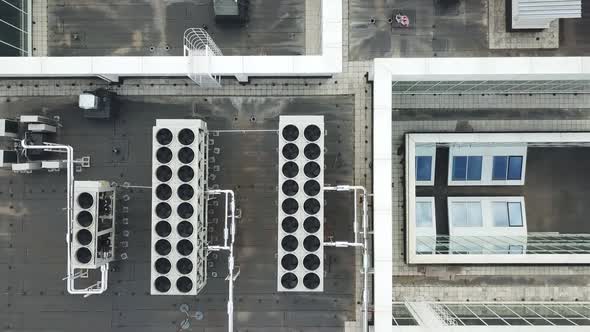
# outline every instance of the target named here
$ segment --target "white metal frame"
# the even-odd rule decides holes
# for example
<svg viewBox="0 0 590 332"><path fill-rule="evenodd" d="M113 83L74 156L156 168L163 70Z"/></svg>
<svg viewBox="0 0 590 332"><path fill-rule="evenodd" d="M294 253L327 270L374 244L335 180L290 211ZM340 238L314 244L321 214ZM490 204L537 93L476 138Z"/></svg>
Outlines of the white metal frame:
<svg viewBox="0 0 590 332"><path fill-rule="evenodd" d="M184 33L184 44L183 48L185 57L188 57L189 64L188 69L188 77L200 86L203 87L212 88L221 87L221 76L212 74L211 71L211 57L216 56L223 56L221 51L207 32L201 28L189 28ZM203 57L205 62L199 61L198 57ZM205 65L202 69L198 66L203 64Z"/></svg>
<svg viewBox="0 0 590 332"><path fill-rule="evenodd" d="M299 186L298 192L292 196L288 196L280 189L278 190L277 249L277 291L282 292L324 292L324 246L322 240L324 236L324 179L325 167L324 163L325 151L325 132L324 115L301 115L291 116L279 116L278 155L278 189L285 181L294 180ZM316 233L310 234L303 228L303 222L309 215L304 210L304 205L307 199L315 199L319 202L320 210L312 216L319 220L320 226ZM281 226L282 219L291 216L296 218L300 225L291 235L285 232ZM312 197L307 196L303 190L305 182L309 180L316 180L321 188L318 194ZM287 178L282 172L282 166L288 162L295 162L299 168L299 173L291 179ZM284 237L290 235L294 236L299 242L297 248L290 252L283 249L281 242ZM320 130L320 136L316 141L310 142L304 137L304 130L311 125L317 126ZM304 172L304 166L309 162L316 162L320 167L320 173L313 179L306 176ZM293 141L287 141L282 135L283 128L290 125L297 127L300 135ZM292 216L283 211L281 204L288 199L295 199L300 207ZM311 271L305 268L303 261L308 254L316 255L320 262L318 269ZM320 149L320 154L315 160L308 160L304 154L304 149L309 144L317 144ZM289 254L295 255L299 262L293 270L285 270L281 263L282 258ZM299 150L299 154L292 160L286 159L282 153L283 147L288 144L295 144ZM310 252L304 248L303 241L308 236L314 236L318 238L320 245L316 251ZM281 282L282 276L288 273L293 273L298 279L297 285L291 289L284 287ZM306 288L302 279L308 274L318 275L320 283L315 289Z"/></svg>
<svg viewBox="0 0 590 332"><path fill-rule="evenodd" d="M353 247L357 247L362 249L363 257L363 289L362 294L363 322L362 331L367 332L368 328L368 307L369 303L368 294L369 255L368 240L369 235L368 216L368 199L367 190L362 186L339 185L337 186L328 186L324 187L325 192L326 191L348 192L353 191L354 209L353 226L354 242L338 241L328 242L324 242L324 247L338 247L342 248ZM359 190L361 192L360 197L362 197L362 242L359 241L359 237L357 215L357 200Z"/></svg>
<svg viewBox="0 0 590 332"><path fill-rule="evenodd" d="M206 192L210 196L222 194L225 196L224 216L224 241L223 246L213 245L208 245L208 254L214 251L228 251L228 275L226 279L228 282L228 300L227 304L228 326L228 332L234 332L234 305L233 301L234 293L234 283L239 275L239 269L235 274L235 261L233 249L236 233L236 226L235 224L236 214L235 193L231 190L210 190ZM228 228L228 212L231 224Z"/></svg>
<svg viewBox="0 0 590 332"><path fill-rule="evenodd" d="M107 289L108 285L108 279L109 265L108 263L100 267L101 278L96 284L84 289L79 289L75 288L75 280L83 275L82 271L79 273L72 273L73 267L71 262L70 251L71 242L72 238L71 234L72 224L74 218L73 213L73 195L74 173L74 169L73 148L68 145L61 145L46 143L43 145L27 145L26 138L21 141L21 147L25 150L33 149L66 153L67 172L66 175L66 200L67 204L66 211L66 223L67 227L66 234L66 240L67 248L66 252L67 260L67 274L64 279L66 282L68 293L73 294L82 295L85 297L92 295L104 293Z"/></svg>

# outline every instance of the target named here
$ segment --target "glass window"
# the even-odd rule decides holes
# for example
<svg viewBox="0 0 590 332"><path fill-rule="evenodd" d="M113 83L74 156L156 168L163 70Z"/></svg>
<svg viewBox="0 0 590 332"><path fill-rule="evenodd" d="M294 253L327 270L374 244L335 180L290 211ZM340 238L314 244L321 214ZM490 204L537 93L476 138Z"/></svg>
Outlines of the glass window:
<svg viewBox="0 0 590 332"><path fill-rule="evenodd" d="M508 205L508 209L510 224L510 226L514 226L519 227L523 226L521 203L517 202L509 202Z"/></svg>
<svg viewBox="0 0 590 332"><path fill-rule="evenodd" d="M481 206L480 202L453 202L451 206L451 212L453 216L452 221L453 226L458 227L482 227L482 219Z"/></svg>
<svg viewBox="0 0 590 332"><path fill-rule="evenodd" d="M492 180L520 180L522 175L523 157L521 156L494 156L493 161Z"/></svg>
<svg viewBox="0 0 590 332"><path fill-rule="evenodd" d="M492 209L494 225L496 227L507 227L509 226L509 222L507 204L504 202L493 202L492 205Z"/></svg>
<svg viewBox="0 0 590 332"><path fill-rule="evenodd" d="M417 156L416 159L416 180L419 181L430 181L431 179L432 163L432 156Z"/></svg>
<svg viewBox="0 0 590 332"><path fill-rule="evenodd" d="M467 179L468 180L481 180L482 161L482 157L480 156L471 156L469 157L468 158Z"/></svg>
<svg viewBox="0 0 590 332"><path fill-rule="evenodd" d="M455 156L454 158L453 156L453 161L452 180L456 181L459 180L465 180L466 178L467 166L467 157L465 156Z"/></svg>
<svg viewBox="0 0 590 332"><path fill-rule="evenodd" d="M416 202L416 226L419 227L432 227L432 203L430 202Z"/></svg>
<svg viewBox="0 0 590 332"><path fill-rule="evenodd" d="M508 161L506 156L495 156L494 155L493 160L492 180L505 180L507 176L507 167Z"/></svg>
<svg viewBox="0 0 590 332"><path fill-rule="evenodd" d="M453 160L452 181L463 181L467 180L472 181L477 181L481 180L482 160L482 156L454 156Z"/></svg>
<svg viewBox="0 0 590 332"><path fill-rule="evenodd" d="M521 156L510 156L509 159L508 166L507 179L510 180L519 180L521 179L522 169L523 157Z"/></svg>

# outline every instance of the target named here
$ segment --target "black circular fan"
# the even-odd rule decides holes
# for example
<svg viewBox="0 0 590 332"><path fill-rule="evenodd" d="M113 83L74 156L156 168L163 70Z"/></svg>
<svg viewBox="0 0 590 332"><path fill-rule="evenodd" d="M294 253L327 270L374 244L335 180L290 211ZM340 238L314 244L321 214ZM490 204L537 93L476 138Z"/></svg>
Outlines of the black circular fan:
<svg viewBox="0 0 590 332"><path fill-rule="evenodd" d="M193 214L194 213L194 209L192 205L188 203L182 203L178 206L177 211L178 216L182 218L182 219L186 219L190 218Z"/></svg>
<svg viewBox="0 0 590 332"><path fill-rule="evenodd" d="M312 178L313 178L317 177L320 173L321 169L319 164L315 162L309 162L305 164L304 169L304 173L307 177Z"/></svg>
<svg viewBox="0 0 590 332"><path fill-rule="evenodd" d="M82 245L87 245L91 243L93 237L91 232L85 229L81 229L83 230L78 231L76 235L76 238L78 242Z"/></svg>
<svg viewBox="0 0 590 332"><path fill-rule="evenodd" d="M298 281L297 276L294 274L289 272L289 273L284 274L281 278L281 284L284 288L288 289L292 289L296 287L297 287Z"/></svg>
<svg viewBox="0 0 590 332"><path fill-rule="evenodd" d="M163 145L167 145L171 143L173 136L172 132L170 130L163 128L165 129L160 129L156 134L156 139L159 144Z"/></svg>
<svg viewBox="0 0 590 332"><path fill-rule="evenodd" d="M179 168L178 173L178 177L181 181L186 182L188 182L192 180L194 176L194 172L191 166L183 166Z"/></svg>
<svg viewBox="0 0 590 332"><path fill-rule="evenodd" d="M186 274L190 273L193 269L193 265L191 261L189 259L185 258L180 258L182 259L178 260L176 266L178 271L182 274Z"/></svg>
<svg viewBox="0 0 590 332"><path fill-rule="evenodd" d="M159 166L156 171L156 176L158 180L162 182L166 182L170 180L172 176L172 171L170 168L170 167L163 165L164 166Z"/></svg>
<svg viewBox="0 0 590 332"><path fill-rule="evenodd" d="M293 214L298 211L299 206L297 201L295 199L289 198L285 200L284 200L282 204L282 210L287 214Z"/></svg>
<svg viewBox="0 0 590 332"><path fill-rule="evenodd" d="M181 292L183 293L187 293L192 289L193 285L193 284L190 278L186 277L181 277L177 280L176 285L177 289Z"/></svg>
<svg viewBox="0 0 590 332"><path fill-rule="evenodd" d="M171 245L169 241L162 239L161 239L157 241L155 245L155 249L158 254L163 256L168 255L171 251Z"/></svg>
<svg viewBox="0 0 590 332"><path fill-rule="evenodd" d="M195 156L194 153L193 149L186 147L182 147L178 152L178 157L179 161L185 164L187 164L193 161Z"/></svg>
<svg viewBox="0 0 590 332"><path fill-rule="evenodd" d="M318 275L314 273L309 273L304 276L303 281L304 286L309 289L315 289L318 287L320 283L320 279Z"/></svg>
<svg viewBox="0 0 590 332"><path fill-rule="evenodd" d="M299 190L299 186L296 181L292 180L288 180L283 183L282 188L283 193L288 196L294 196Z"/></svg>
<svg viewBox="0 0 590 332"><path fill-rule="evenodd" d="M165 274L168 273L171 269L171 264L169 260L165 258L160 258L156 260L155 264L155 268L157 272L161 274Z"/></svg>
<svg viewBox="0 0 590 332"><path fill-rule="evenodd" d="M314 233L317 232L320 228L320 222L317 218L312 216L313 217L309 217L304 220L303 226L306 232L310 233Z"/></svg>
<svg viewBox="0 0 590 332"><path fill-rule="evenodd" d="M171 287L171 283L169 279L165 277L161 276L155 279L155 288L160 292L164 293L169 291Z"/></svg>
<svg viewBox="0 0 590 332"><path fill-rule="evenodd" d="M171 232L171 225L166 221L160 221L156 224L155 229L157 234L161 237L167 237Z"/></svg>
<svg viewBox="0 0 590 332"><path fill-rule="evenodd" d="M320 245L320 241L317 237L313 235L309 235L304 239L303 244L304 248L308 251L310 252L314 252L319 249Z"/></svg>
<svg viewBox="0 0 590 332"><path fill-rule="evenodd" d="M78 213L77 218L76 218L79 225L83 227L87 227L91 225L93 221L93 217L91 213L87 211L80 211L82 212Z"/></svg>
<svg viewBox="0 0 590 332"><path fill-rule="evenodd" d="M296 218L290 216L285 218L284 218L282 222L282 228L285 232L290 233L292 233L297 230L298 226L298 222Z"/></svg>
<svg viewBox="0 0 590 332"><path fill-rule="evenodd" d="M167 203L162 202L162 203L157 204L156 209L156 214L159 218L163 219L167 219L171 214L172 210L169 204Z"/></svg>
<svg viewBox="0 0 590 332"><path fill-rule="evenodd" d="M282 172L285 177L291 178L295 177L298 173L299 172L299 168L297 164L294 162L290 162L292 161L285 163L282 168Z"/></svg>
<svg viewBox="0 0 590 332"><path fill-rule="evenodd" d="M304 135L307 140L312 142L317 140L319 139L321 135L321 131L319 127L315 125L310 125L306 127L304 131Z"/></svg>
<svg viewBox="0 0 590 332"><path fill-rule="evenodd" d="M317 181L313 180L308 180L304 185L304 192L309 196L316 196L320 191L320 185Z"/></svg>
<svg viewBox="0 0 590 332"><path fill-rule="evenodd" d="M177 251L182 255L186 256L191 254L193 250L193 244L188 240L185 239L180 241L177 244Z"/></svg>
<svg viewBox="0 0 590 332"><path fill-rule="evenodd" d="M178 187L177 191L178 197L182 200L186 200L184 201L191 199L194 195L194 191L193 187L187 184L183 184Z"/></svg>
<svg viewBox="0 0 590 332"><path fill-rule="evenodd" d="M172 190L170 186L166 184L161 184L156 187L156 195L158 199L163 200L167 200L171 197L172 193Z"/></svg>
<svg viewBox="0 0 590 332"><path fill-rule="evenodd" d="M288 254L284 256L283 256L281 260L281 266L286 270L290 271L296 268L298 264L298 260L296 256L292 254Z"/></svg>
<svg viewBox="0 0 590 332"><path fill-rule="evenodd" d="M188 145L194 142L195 136L194 132L192 130L188 129L183 129L179 132L178 137L178 139L180 143L184 145Z"/></svg>
<svg viewBox="0 0 590 332"><path fill-rule="evenodd" d="M284 127L282 133L283 138L288 141L292 141L296 140L299 136L299 131L297 127L293 125L288 125Z"/></svg>
<svg viewBox="0 0 590 332"><path fill-rule="evenodd" d="M321 151L320 147L316 144L314 143L310 143L305 146L304 150L304 154L307 159L313 160L317 159L320 155Z"/></svg>
<svg viewBox="0 0 590 332"><path fill-rule="evenodd" d="M304 257L303 264L306 269L312 271L317 269L320 265L320 260L318 256L314 254L309 254Z"/></svg>
<svg viewBox="0 0 590 332"><path fill-rule="evenodd" d="M91 252L88 248L82 247L83 248L79 248L76 252L76 258L78 261L79 262L83 264L86 264L90 262L92 256Z"/></svg>
<svg viewBox="0 0 590 332"><path fill-rule="evenodd" d="M157 150L156 155L158 162L165 164L171 161L172 157L172 152L169 148L165 147L162 147Z"/></svg>
<svg viewBox="0 0 590 332"><path fill-rule="evenodd" d="M193 234L193 225L189 222L185 221L181 221L177 226L177 230L178 234L182 237L187 237Z"/></svg>
<svg viewBox="0 0 590 332"><path fill-rule="evenodd" d="M292 235L288 235L284 237L281 242L281 245L283 249L290 252L295 250L298 246L298 241L296 237Z"/></svg>
<svg viewBox="0 0 590 332"><path fill-rule="evenodd" d="M282 149L282 153L284 158L291 160L296 158L299 154L299 149L296 144L291 143L287 143Z"/></svg>
<svg viewBox="0 0 590 332"><path fill-rule="evenodd" d="M308 214L312 215L318 213L320 209L320 204L318 200L313 198L309 198L311 199L307 199L304 203L304 211Z"/></svg>
<svg viewBox="0 0 590 332"><path fill-rule="evenodd" d="M88 193L84 192L79 195L77 200L79 205L82 209L86 209L90 208L93 204L94 203L94 199L92 195Z"/></svg>

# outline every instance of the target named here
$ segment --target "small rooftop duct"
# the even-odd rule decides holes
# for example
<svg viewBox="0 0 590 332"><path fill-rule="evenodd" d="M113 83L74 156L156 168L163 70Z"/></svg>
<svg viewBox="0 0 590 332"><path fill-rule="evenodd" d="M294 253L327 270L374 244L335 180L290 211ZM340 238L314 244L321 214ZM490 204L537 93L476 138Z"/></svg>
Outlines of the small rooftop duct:
<svg viewBox="0 0 590 332"><path fill-rule="evenodd" d="M548 28L551 22L560 18L580 18L582 15L581 0L512 0L511 13L511 30L530 29L544 29Z"/></svg>

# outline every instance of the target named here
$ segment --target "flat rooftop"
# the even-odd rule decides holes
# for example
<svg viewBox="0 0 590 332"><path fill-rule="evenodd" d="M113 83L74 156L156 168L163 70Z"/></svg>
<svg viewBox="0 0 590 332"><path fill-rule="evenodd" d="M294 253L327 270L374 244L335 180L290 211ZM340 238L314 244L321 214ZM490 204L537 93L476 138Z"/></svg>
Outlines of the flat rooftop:
<svg viewBox="0 0 590 332"><path fill-rule="evenodd" d="M466 57L499 56L580 56L590 53L590 37L587 32L590 28L590 7L583 3L582 8L582 19L559 19L559 32L543 33L519 33L507 35L503 26L505 19L503 8L505 0L472 0L468 1L452 0L439 1L425 0L402 1L390 0L371 1L351 0L349 6L350 25L349 30L349 57L355 60L367 60L383 57ZM402 27L395 23L395 14L407 15L411 23L408 28ZM496 45L513 45L505 49L493 49ZM531 45L522 49L515 49L524 45ZM552 48L539 49L550 44ZM372 18L376 19L374 23L370 23ZM394 23L389 23L388 19L392 19ZM518 36L516 40L509 39Z"/></svg>
<svg viewBox="0 0 590 332"><path fill-rule="evenodd" d="M266 130L278 129L279 115L291 114L324 115L326 128L325 183L353 183L353 97L331 96L277 98L271 97L168 97L150 96L119 97L120 112L113 120L85 120L77 107L77 96L58 97L16 97L0 104L0 113L13 118L22 114L41 114L60 117L63 125L58 141L74 146L75 157L91 156L91 167L75 174L77 180L99 180L143 186L151 183L151 145L152 126L157 118L200 118L207 121L214 147L220 149L219 154L212 152L214 170L209 184L235 190L242 216L239 220L236 242L236 264L242 270L235 286L235 327L263 331L295 330L342 331L345 321L355 319L355 255L346 250L327 248L325 252L325 291L321 293L276 293L277 185L278 141L276 132L220 132L216 135L215 130L249 129ZM67 294L63 278L66 272L65 215L65 172L55 173L39 172L17 175L8 171L0 171L0 279L4 281L0 303L3 308L0 318L3 327L9 330L122 331L177 331L187 315L181 311L180 304L189 304L189 321L192 331L226 331L227 261L223 255L209 256L208 283L203 292L196 297L149 296L150 271L151 193L149 189L121 189L120 194L129 194L129 201L117 203L128 207L128 225L117 225L118 231L129 230L128 238L117 233L117 255L127 252L128 258L111 264L108 292L85 299ZM346 200L327 194L325 237L352 240L352 223L344 227L342 220L352 220L352 205ZM210 233L210 240L222 240L222 223L218 223L215 232ZM194 318L198 311L203 314L202 321ZM128 249L121 246L122 240L128 241ZM212 217L223 218L217 211ZM112 153L115 146L120 153Z"/></svg>
<svg viewBox="0 0 590 332"><path fill-rule="evenodd" d="M47 50L49 56L100 56L117 55L122 56L183 55L183 32L189 28L205 28L225 55L299 55L305 53L305 2L293 0L250 0L250 20L245 26L239 26L215 23L214 18L213 1L142 1L92 0L80 2L68 2L49 0L47 12Z"/></svg>

